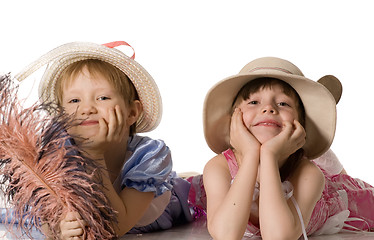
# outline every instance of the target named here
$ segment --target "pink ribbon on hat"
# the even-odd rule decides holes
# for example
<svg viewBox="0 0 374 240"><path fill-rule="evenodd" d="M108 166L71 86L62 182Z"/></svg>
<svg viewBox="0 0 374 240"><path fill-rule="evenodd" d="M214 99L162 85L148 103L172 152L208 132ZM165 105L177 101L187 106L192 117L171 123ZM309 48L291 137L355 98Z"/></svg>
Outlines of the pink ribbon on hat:
<svg viewBox="0 0 374 240"><path fill-rule="evenodd" d="M104 44L103 45L107 47L112 48L120 46L129 46L133 51L133 55L129 58L134 59L135 57L135 51L133 47L126 42L124 41L115 41L113 42L112 42Z"/></svg>

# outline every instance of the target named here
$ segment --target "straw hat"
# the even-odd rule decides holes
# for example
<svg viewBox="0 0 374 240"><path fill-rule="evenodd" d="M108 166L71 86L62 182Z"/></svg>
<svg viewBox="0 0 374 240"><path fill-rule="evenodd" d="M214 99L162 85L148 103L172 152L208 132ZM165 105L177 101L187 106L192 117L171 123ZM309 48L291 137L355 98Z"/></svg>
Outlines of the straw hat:
<svg viewBox="0 0 374 240"><path fill-rule="evenodd" d="M137 132L147 132L156 128L161 120L162 110L162 103L160 94L157 85L149 73L138 63L134 59L135 54L131 57L129 57L114 47L122 45L126 45L131 47L128 43L121 41L101 45L87 42L74 42L65 44L54 49L47 53L31 64L14 77L19 81L22 81L35 71L46 64L48 64L47 68L41 80L39 87L39 97L44 102L58 103L55 92L55 85L57 80L66 67L75 62L88 59L97 59L111 64L119 69L127 75L135 87L143 107L143 113L139 118L136 126Z"/></svg>
<svg viewBox="0 0 374 240"><path fill-rule="evenodd" d="M299 95L304 105L306 116L305 122L306 138L306 142L303 148L307 157L313 159L318 157L328 150L334 138L336 125L336 104L339 100L342 92L342 87L339 80L330 74L323 77L317 82L304 77L300 69L290 62L279 58L269 57L257 59L249 63L236 75L227 78L214 85L207 93L204 104L203 117L203 123L205 138L208 145L214 152L218 154L230 147L230 143L229 133L231 117L230 113L234 99L241 88L247 83L255 79L265 77L275 78L284 81L293 87Z"/></svg>

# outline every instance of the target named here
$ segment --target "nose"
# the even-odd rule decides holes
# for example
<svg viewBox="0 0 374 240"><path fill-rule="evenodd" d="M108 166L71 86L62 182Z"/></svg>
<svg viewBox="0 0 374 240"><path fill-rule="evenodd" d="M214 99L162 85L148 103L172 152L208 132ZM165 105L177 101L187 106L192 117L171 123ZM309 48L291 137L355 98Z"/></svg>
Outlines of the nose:
<svg viewBox="0 0 374 240"><path fill-rule="evenodd" d="M275 107L273 105L269 104L268 104L264 106L262 110L262 113L265 113L276 114L276 112L277 112Z"/></svg>
<svg viewBox="0 0 374 240"><path fill-rule="evenodd" d="M95 104L89 103L81 103L78 107L78 112L82 115L89 115L97 113L97 110L95 106L93 105Z"/></svg>

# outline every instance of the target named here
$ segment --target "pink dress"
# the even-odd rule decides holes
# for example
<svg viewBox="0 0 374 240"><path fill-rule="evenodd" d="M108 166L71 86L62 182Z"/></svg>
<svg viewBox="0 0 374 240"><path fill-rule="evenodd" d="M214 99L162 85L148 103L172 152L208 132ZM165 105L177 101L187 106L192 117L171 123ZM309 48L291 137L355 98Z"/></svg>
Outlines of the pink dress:
<svg viewBox="0 0 374 240"><path fill-rule="evenodd" d="M317 202L308 225L303 231L308 235L332 234L343 231L354 231L374 229L374 188L370 185L358 179L355 179L345 174L339 174L343 168L333 152L330 150L321 157L312 161L321 169L325 176L325 187L319 201ZM238 170L238 167L235 156L230 148L223 153L227 161L233 181ZM292 192L293 188L290 182L286 181L282 183L286 198L291 198L298 210L298 204L292 196ZM248 221L246 236L260 235L260 229ZM254 193L253 200L258 198L259 189L256 187ZM252 202L252 210L256 210L257 207L255 201ZM301 213L299 213L300 220L303 226Z"/></svg>

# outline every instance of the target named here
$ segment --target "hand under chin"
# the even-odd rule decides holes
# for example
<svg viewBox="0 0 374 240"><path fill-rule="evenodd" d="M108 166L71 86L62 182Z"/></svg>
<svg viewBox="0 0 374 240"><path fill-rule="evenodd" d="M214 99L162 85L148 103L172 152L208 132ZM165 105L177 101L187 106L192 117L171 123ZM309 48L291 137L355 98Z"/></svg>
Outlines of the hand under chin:
<svg viewBox="0 0 374 240"><path fill-rule="evenodd" d="M264 132L264 131L257 134L255 133L252 133L261 144L263 144L271 139L272 139L280 133L281 132Z"/></svg>

